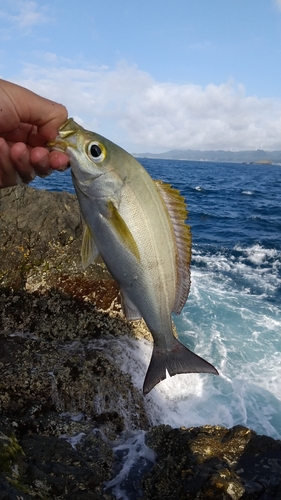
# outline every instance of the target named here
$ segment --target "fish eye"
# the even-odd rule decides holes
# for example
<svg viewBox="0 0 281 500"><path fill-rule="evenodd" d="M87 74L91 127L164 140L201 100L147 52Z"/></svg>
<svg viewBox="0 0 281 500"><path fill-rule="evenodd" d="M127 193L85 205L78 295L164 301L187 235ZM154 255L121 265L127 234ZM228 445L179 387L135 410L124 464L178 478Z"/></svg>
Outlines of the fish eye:
<svg viewBox="0 0 281 500"><path fill-rule="evenodd" d="M106 155L106 151L104 146L101 143L94 141L88 144L88 155L93 161L97 163L101 162L105 159Z"/></svg>

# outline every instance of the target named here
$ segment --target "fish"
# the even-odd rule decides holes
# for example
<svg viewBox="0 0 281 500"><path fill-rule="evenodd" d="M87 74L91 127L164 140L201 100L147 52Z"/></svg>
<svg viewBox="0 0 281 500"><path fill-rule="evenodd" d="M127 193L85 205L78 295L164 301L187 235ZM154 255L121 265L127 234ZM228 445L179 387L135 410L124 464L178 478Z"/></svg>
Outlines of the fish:
<svg viewBox="0 0 281 500"><path fill-rule="evenodd" d="M158 383L166 378L167 372L171 376L182 373L202 373L219 374L214 366L191 351L178 340L173 331L172 313L179 314L187 300L190 288L190 268L192 239L190 226L185 223L188 215L185 202L179 191L160 180L153 180L147 171L133 156L117 145L97 133L86 130L70 117L59 129L57 138L49 145L50 149L62 150L69 156L72 178L85 225L81 253L83 267L87 268L100 254L108 269L120 288L122 309L127 320L131 321L143 318L153 337L153 350L143 385L143 394L147 395Z"/></svg>

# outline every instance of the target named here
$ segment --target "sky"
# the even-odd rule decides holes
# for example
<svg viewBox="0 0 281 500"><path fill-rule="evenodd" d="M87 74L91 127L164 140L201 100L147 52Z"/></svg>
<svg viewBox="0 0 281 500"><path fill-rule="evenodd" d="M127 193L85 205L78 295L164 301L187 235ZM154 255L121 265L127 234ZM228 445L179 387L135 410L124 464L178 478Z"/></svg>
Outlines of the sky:
<svg viewBox="0 0 281 500"><path fill-rule="evenodd" d="M24 86L44 96L62 103L67 106L70 115L84 127L107 137L132 153L160 152L172 149L281 150L281 0L87 0L57 1L0 0L0 77Z"/></svg>

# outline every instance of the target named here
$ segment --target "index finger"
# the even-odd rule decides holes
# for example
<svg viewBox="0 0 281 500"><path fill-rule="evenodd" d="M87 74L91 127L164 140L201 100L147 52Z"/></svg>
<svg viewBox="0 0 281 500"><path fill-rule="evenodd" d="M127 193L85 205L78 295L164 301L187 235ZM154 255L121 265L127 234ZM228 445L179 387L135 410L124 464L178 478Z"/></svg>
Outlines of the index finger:
<svg viewBox="0 0 281 500"><path fill-rule="evenodd" d="M7 132L18 127L21 122L36 125L38 128L38 133L44 136L48 141L52 140L56 137L58 128L66 121L68 113L65 106L40 96L33 92L18 85L2 80L0 80L1 99L0 120L0 132Z"/></svg>

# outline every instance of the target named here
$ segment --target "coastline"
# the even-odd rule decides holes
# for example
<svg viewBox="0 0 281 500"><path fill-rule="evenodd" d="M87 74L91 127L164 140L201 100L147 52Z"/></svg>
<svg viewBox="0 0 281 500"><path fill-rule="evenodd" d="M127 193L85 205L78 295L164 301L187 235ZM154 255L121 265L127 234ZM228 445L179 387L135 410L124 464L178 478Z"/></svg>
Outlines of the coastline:
<svg viewBox="0 0 281 500"><path fill-rule="evenodd" d="M242 163L252 165L264 164L269 165L281 165L281 151L267 151L259 149L257 150L234 151L218 150L172 150L161 153L133 153L133 156L140 158L147 158L161 160L161 159L183 161L193 161L233 163L242 164Z"/></svg>

